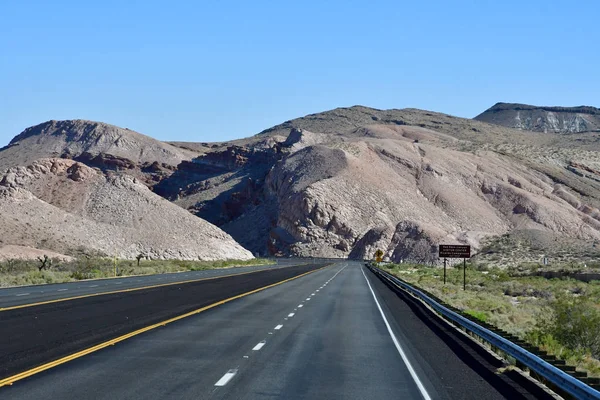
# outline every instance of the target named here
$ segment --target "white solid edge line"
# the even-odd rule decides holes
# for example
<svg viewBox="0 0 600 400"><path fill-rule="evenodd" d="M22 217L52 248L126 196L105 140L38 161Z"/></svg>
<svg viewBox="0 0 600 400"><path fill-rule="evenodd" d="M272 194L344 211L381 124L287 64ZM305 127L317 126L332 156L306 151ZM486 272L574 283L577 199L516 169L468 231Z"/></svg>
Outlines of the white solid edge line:
<svg viewBox="0 0 600 400"><path fill-rule="evenodd" d="M237 374L238 370L236 369L232 369L225 373L224 376L215 383L215 386L224 386Z"/></svg>
<svg viewBox="0 0 600 400"><path fill-rule="evenodd" d="M260 342L251 350L256 351L257 351L261 349L266 343L266 341L262 341Z"/></svg>
<svg viewBox="0 0 600 400"><path fill-rule="evenodd" d="M278 325L273 329L278 330L279 330L284 326L280 324Z"/></svg>
<svg viewBox="0 0 600 400"><path fill-rule="evenodd" d="M396 348L399 353L423 397L426 400L431 400L431 398L427 392L424 386L410 363L399 342L394 334L388 321L380 305L367 277L366 276L363 269L361 267L361 271L366 281L385 324L390 335L394 343Z"/></svg>

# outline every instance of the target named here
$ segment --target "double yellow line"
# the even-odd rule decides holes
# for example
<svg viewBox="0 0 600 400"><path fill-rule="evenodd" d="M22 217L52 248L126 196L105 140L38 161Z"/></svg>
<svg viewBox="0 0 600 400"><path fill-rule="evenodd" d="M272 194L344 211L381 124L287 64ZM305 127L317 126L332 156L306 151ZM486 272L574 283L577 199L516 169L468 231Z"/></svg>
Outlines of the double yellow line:
<svg viewBox="0 0 600 400"><path fill-rule="evenodd" d="M310 271L301 274L260 288L225 299L181 315L137 330L102 343L67 356L20 373L0 380L0 387L13 384L15 382L60 365L128 339L143 333L185 318L198 314L202 312L226 303L264 290L305 276L323 269L329 265ZM151 286L143 288L129 289L111 293L118 293L144 289L154 287L169 286L177 283L166 284ZM9 309L19 308L41 304L46 304L61 301L65 301L68 299L60 299L51 301L20 306L16 306ZM89 295L69 298L68 300L94 296L102 294ZM183 283L214 279L216 278L204 278L206 279L195 280L178 283ZM254 271L227 276L233 276L254 273L259 271ZM105 295L110 293L101 293Z"/></svg>

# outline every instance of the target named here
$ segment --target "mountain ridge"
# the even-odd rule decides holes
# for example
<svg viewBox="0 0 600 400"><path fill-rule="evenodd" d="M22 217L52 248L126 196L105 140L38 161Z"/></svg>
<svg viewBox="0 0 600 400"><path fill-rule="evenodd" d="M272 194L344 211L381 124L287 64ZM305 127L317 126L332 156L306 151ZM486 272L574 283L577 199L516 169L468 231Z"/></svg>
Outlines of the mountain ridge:
<svg viewBox="0 0 600 400"><path fill-rule="evenodd" d="M514 103L498 102L487 110L486 111L520 110L531 110L540 109L546 111L560 112L564 112L585 113L595 115L600 114L600 109L592 106L587 106L583 105L579 106L539 106L520 103Z"/></svg>
<svg viewBox="0 0 600 400"><path fill-rule="evenodd" d="M495 105L475 117L474 120L481 121L517 129L541 132L570 133L577 133L600 130L600 109L589 106L563 107L557 106L538 106L514 103L496 103Z"/></svg>
<svg viewBox="0 0 600 400"><path fill-rule="evenodd" d="M480 248L487 239L514 232L558 238L566 232L582 245L600 239L600 156L598 152L598 134L578 133L577 141L562 133L526 131L425 110L409 109L380 110L363 106L339 108L286 121L247 138L213 143L182 142L146 143L139 139L131 149L101 142L85 148L77 141L65 145L56 121L42 137L58 140L59 148L73 148L77 151L60 155L96 169L108 176L130 174L162 197L221 228L246 248L262 255L284 255L369 258L378 247L392 260L435 261L437 243L465 243ZM27 134L14 142L24 146L39 146L35 135ZM163 155L163 150L179 154L179 159L155 160ZM82 122L75 137L82 138L88 127ZM139 158L139 145L148 149L145 159ZM0 165L6 152L11 148L0 151ZM48 145L42 150L49 152L55 147Z"/></svg>

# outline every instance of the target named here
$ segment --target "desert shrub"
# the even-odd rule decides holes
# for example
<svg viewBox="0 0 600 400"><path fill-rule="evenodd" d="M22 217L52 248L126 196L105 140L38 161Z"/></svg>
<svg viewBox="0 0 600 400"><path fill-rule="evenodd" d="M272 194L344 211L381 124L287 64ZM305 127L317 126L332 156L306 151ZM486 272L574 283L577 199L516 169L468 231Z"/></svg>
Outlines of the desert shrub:
<svg viewBox="0 0 600 400"><path fill-rule="evenodd" d="M71 272L71 278L76 279L74 280L90 279L95 277L94 271L97 267L94 262L90 257L82 257L82 259L77 261L73 263L74 271Z"/></svg>
<svg viewBox="0 0 600 400"><path fill-rule="evenodd" d="M486 322L487 322L489 317L488 313L480 311L474 310L465 310L464 312L469 315L481 321Z"/></svg>
<svg viewBox="0 0 600 400"><path fill-rule="evenodd" d="M578 353L589 353L596 359L600 358L600 311L597 306L586 296L575 297L571 296L562 296L550 304L549 308L551 312L540 316L537 328L538 335L544 336L548 342L551 338L567 348Z"/></svg>
<svg viewBox="0 0 600 400"><path fill-rule="evenodd" d="M545 299L552 299L552 291L544 289L531 284L532 283L523 283L516 281L508 281L503 286L503 293L508 296L512 296L516 297L525 296L540 298Z"/></svg>
<svg viewBox="0 0 600 400"><path fill-rule="evenodd" d="M0 273L6 273L10 274L14 273L30 271L37 270L37 269L34 265L34 263L27 260L13 259L8 259L0 263Z"/></svg>

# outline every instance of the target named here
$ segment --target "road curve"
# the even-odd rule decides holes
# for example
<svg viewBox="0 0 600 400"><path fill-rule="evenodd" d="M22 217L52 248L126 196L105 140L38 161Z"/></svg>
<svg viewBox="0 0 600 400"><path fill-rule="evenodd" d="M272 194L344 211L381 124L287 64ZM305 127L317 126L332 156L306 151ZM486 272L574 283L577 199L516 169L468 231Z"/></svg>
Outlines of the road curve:
<svg viewBox="0 0 600 400"><path fill-rule="evenodd" d="M390 290L366 268L355 262L340 262L302 277L219 306L202 313L154 330L1 388L0 397L15 399L59 398L64 399L92 398L97 399L272 399L475 399L532 398L494 374L484 362L478 364L477 357L452 341L451 334L428 322L414 307Z"/></svg>

